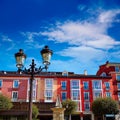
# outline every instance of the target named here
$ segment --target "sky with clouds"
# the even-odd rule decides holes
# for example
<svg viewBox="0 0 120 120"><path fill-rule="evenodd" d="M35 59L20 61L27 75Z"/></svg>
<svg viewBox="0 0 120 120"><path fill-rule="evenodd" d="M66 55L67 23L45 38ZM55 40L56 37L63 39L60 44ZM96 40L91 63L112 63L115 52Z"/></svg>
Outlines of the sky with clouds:
<svg viewBox="0 0 120 120"><path fill-rule="evenodd" d="M83 74L84 70L88 70L88 74L96 74L99 67L99 65L103 64L107 61L114 62L120 62L120 0L59 0L18 0L20 1L14 0L11 1L7 0L1 0L0 3L0 58L1 56L0 63L0 70L8 70L10 71L17 70L15 63L14 55L21 47L27 55L27 58L25 63L25 67L29 67L29 64L31 64L31 60L34 59L37 66L42 65L42 62L40 54L40 50L47 44L51 50L52 49L54 53L52 57L51 64L48 71L57 71L55 72L68 71Z"/></svg>

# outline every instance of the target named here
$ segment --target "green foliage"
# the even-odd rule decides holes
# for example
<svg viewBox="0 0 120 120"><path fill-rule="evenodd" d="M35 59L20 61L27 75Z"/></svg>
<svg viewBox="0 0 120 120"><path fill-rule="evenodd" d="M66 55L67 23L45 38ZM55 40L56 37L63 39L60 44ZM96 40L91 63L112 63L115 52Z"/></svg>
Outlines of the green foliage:
<svg viewBox="0 0 120 120"><path fill-rule="evenodd" d="M13 106L13 105L10 99L7 97L1 94L0 95L0 110L8 110L12 108Z"/></svg>
<svg viewBox="0 0 120 120"><path fill-rule="evenodd" d="M65 111L65 115L69 115L73 113L73 111L74 113L77 107L77 103L76 102L69 99L68 99L62 102L62 104L63 108L67 109Z"/></svg>
<svg viewBox="0 0 120 120"><path fill-rule="evenodd" d="M39 114L39 110L36 105L33 104L32 107L32 116L34 120L36 120L36 119Z"/></svg>
<svg viewBox="0 0 120 120"><path fill-rule="evenodd" d="M119 109L118 107L118 103L114 100L111 98L105 97L107 98L97 98L97 99L93 101L92 106L92 110L95 115L99 115L110 114L117 114Z"/></svg>

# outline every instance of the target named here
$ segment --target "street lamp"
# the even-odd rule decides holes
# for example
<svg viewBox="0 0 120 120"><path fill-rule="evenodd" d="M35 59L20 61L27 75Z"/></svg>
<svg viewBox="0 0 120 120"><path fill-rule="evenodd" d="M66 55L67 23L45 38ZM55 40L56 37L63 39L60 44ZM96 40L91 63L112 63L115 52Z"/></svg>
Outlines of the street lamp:
<svg viewBox="0 0 120 120"><path fill-rule="evenodd" d="M34 67L37 65L34 63L34 59L32 59L32 65L31 63L30 68L26 69L26 67L23 71L24 66L24 62L26 58L26 56L21 48L18 53L15 53L16 65L18 69L18 72L23 72L25 74L29 74L30 76L30 85L29 100L29 107L28 116L28 120L32 120L32 100L33 92L32 88L33 90L33 85L34 75L39 73L44 69L48 70L46 69L48 69L48 65L50 65L50 60L53 53L52 50L49 49L48 46L45 46L40 52L41 55L43 60L44 67L41 67L41 66L38 68Z"/></svg>

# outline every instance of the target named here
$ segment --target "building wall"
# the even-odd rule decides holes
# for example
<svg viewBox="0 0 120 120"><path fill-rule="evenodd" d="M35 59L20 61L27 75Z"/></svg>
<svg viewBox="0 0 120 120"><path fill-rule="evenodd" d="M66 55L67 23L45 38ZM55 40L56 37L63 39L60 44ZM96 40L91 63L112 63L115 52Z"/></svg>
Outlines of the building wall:
<svg viewBox="0 0 120 120"><path fill-rule="evenodd" d="M110 71L110 69L104 65L103 65L99 71L97 75L78 75L74 74L70 75L69 74L65 75L62 75L62 73L58 75L50 75L44 76L46 75L41 76L37 75L35 78L35 87L34 89L36 93L35 95L34 102L55 102L58 94L59 95L62 102L62 96L63 98L62 93L66 93L66 99L71 99L77 102L78 104L78 109L79 113L83 112L84 113L90 113L91 109L92 101L93 101L95 96L93 95L99 91L100 91L100 96L102 97L106 97L106 93L109 92L111 93L111 97L115 99L116 100L118 100L118 95L113 93L117 92L118 88L117 90L116 73L114 72L110 73ZM14 75L8 74L2 74L0 78L1 81L2 79L2 86L0 89L0 93L1 91L4 95L9 96L12 100L12 92L14 91L18 92L18 101L28 101L29 99L29 77L24 75L18 75L20 76L13 74ZM46 80L48 80L52 81L52 87L49 89L53 91L52 92L51 100L46 101L46 96L45 98L46 92L46 90L50 90L46 88ZM101 90L95 90L93 85L94 81L100 81ZM13 84L14 80L18 80L19 82L19 87L17 88L13 88ZM73 81L77 81L78 81L79 87L77 88L72 88ZM103 70L103 72L109 71L109 77L104 76L100 76ZM75 91L77 91L75 94L78 92L79 96L78 94L79 97L74 98L73 95L74 90ZM88 89L85 89L84 86L84 82L86 82L89 84ZM110 89L106 89L105 83L110 83ZM66 85L66 86L63 85L63 87L66 87L65 89L62 89L62 82L64 83L65 81ZM89 98L87 99L85 98L85 94L89 93ZM84 109L86 108L86 104L88 105L88 109ZM114 85L114 81L116 82ZM109 69L109 70L104 70L107 69ZM110 76L111 74L112 78ZM78 82L74 83L76 84ZM104 68L105 66L105 69ZM112 69L113 71L113 68Z"/></svg>
<svg viewBox="0 0 120 120"><path fill-rule="evenodd" d="M2 88L1 86L0 91L3 95L7 96L12 99L12 96L13 92L18 92L18 99L20 100L24 100L24 102L27 98L27 90L28 80L25 78L16 77L12 77L6 76L8 77L0 77L0 80L2 80ZM18 81L18 87L16 88L13 87L13 83L15 79L16 80Z"/></svg>

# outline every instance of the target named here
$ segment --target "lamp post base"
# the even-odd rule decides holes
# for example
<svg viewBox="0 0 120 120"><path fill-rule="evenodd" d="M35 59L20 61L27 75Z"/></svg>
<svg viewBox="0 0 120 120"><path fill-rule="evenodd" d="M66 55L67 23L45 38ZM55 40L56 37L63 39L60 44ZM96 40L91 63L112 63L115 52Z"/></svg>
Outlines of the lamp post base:
<svg viewBox="0 0 120 120"><path fill-rule="evenodd" d="M64 114L65 108L60 108L54 107L56 108L51 108L51 109L53 112L53 120L64 120Z"/></svg>

